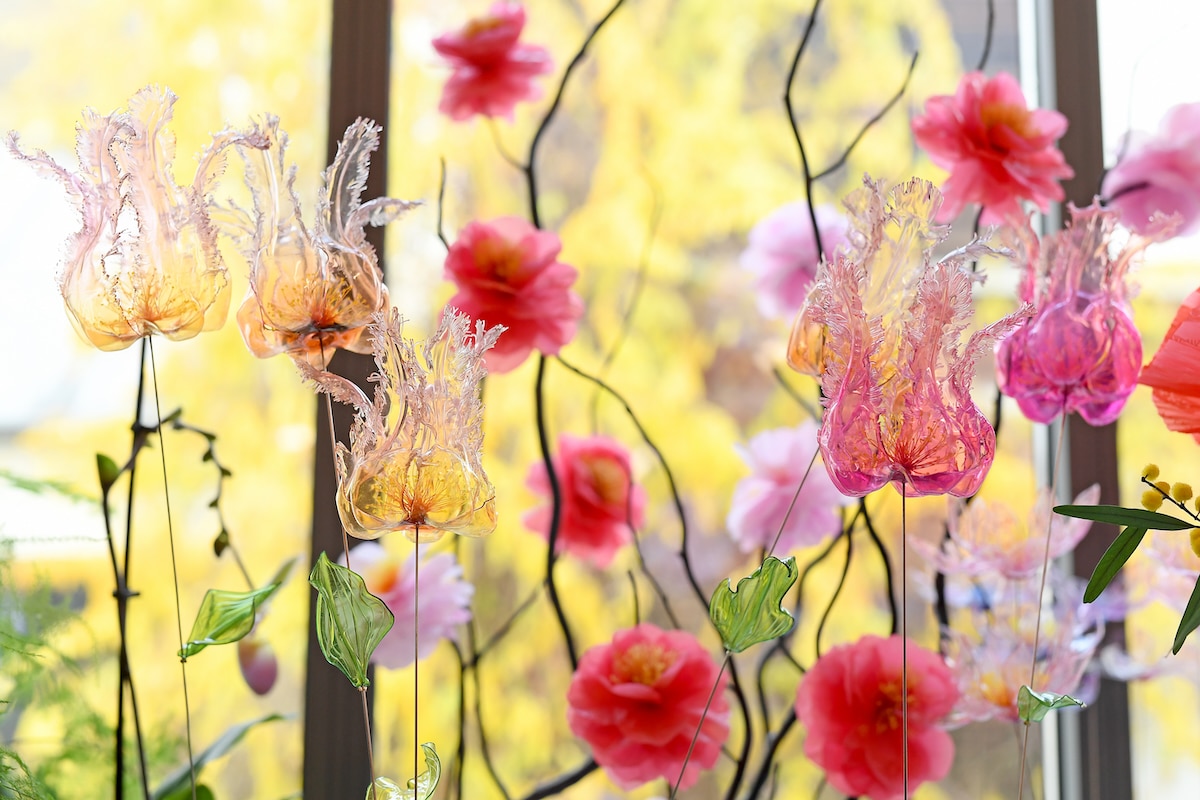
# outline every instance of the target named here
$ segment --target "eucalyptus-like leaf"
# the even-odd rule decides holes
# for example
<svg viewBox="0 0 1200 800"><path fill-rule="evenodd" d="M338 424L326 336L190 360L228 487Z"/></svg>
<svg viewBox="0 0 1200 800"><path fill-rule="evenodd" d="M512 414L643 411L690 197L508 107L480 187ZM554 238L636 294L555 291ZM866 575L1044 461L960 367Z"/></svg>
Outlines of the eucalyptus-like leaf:
<svg viewBox="0 0 1200 800"><path fill-rule="evenodd" d="M319 645L327 660L342 671L356 688L362 689L369 685L367 670L370 656L394 623L394 617L383 601L369 592L362 577L347 568L329 561L325 554L321 553L308 579L318 593L316 605L316 624Z"/></svg>
<svg viewBox="0 0 1200 800"><path fill-rule="evenodd" d="M1130 526L1124 529L1109 546L1097 564L1086 586L1083 598L1085 603L1091 603L1104 591L1134 552L1147 532L1147 528Z"/></svg>
<svg viewBox="0 0 1200 800"><path fill-rule="evenodd" d="M1071 706L1083 707L1085 703L1068 695L1064 695L1051 692L1035 692L1023 684L1018 691L1018 710L1019 716L1026 724L1042 721L1050 711Z"/></svg>
<svg viewBox="0 0 1200 800"><path fill-rule="evenodd" d="M121 470L114 460L103 454L97 452L96 457L97 469L102 493L107 493L119 477Z"/></svg>
<svg viewBox="0 0 1200 800"><path fill-rule="evenodd" d="M752 574L739 580L736 590L730 588L730 581L727 577L716 589L710 602L710 616L721 637L726 650L732 653L740 653L752 645L772 640L790 631L794 624L794 619L788 611L782 608L783 597L798 578L795 557L789 557L785 562L770 555Z"/></svg>
<svg viewBox="0 0 1200 800"><path fill-rule="evenodd" d="M295 559L288 561L276 574L269 583L256 590L244 592L210 589L203 599L187 641L178 653L180 657L186 659L200 652L208 646L232 643L244 638L253 628L258 610L263 604L282 584Z"/></svg>
<svg viewBox="0 0 1200 800"><path fill-rule="evenodd" d="M433 743L425 743L421 745L423 751L427 768L420 776L407 782L407 788L402 788L390 779L383 777L377 778L367 792L366 800L428 800L433 794L439 782L441 771L440 761Z"/></svg>
<svg viewBox="0 0 1200 800"><path fill-rule="evenodd" d="M194 756L194 767L197 775L206 764L223 756L239 743L250 730L260 725L291 718L289 716L273 713L231 727L206 748ZM151 795L152 800L173 800L184 797L191 800L190 786L192 770L188 763L184 763L173 772ZM197 786L198 797L204 797L199 794L201 787Z"/></svg>
<svg viewBox="0 0 1200 800"><path fill-rule="evenodd" d="M1188 602L1176 633L1172 650L1173 654L1177 654L1190 634L1200 625L1200 578L1198 578Z"/></svg>
<svg viewBox="0 0 1200 800"><path fill-rule="evenodd" d="M1185 530L1195 527L1195 522L1182 520L1172 516L1139 508L1129 508L1107 505L1061 505L1054 508L1054 512L1066 516L1124 526L1129 526L1151 530Z"/></svg>

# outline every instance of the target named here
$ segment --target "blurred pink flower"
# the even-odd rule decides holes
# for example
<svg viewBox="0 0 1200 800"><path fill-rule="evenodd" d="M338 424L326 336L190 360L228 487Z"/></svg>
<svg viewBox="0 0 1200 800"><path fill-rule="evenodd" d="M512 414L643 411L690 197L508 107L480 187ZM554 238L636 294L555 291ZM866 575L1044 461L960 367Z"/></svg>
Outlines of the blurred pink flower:
<svg viewBox="0 0 1200 800"><path fill-rule="evenodd" d="M1160 121L1158 131L1152 135L1133 133L1128 135L1121 160L1105 175L1101 189L1106 205L1118 211L1122 223L1140 234L1153 235L1174 215L1179 215L1172 232L1176 235L1194 232L1200 225L1200 102L1173 106Z"/></svg>
<svg viewBox="0 0 1200 800"><path fill-rule="evenodd" d="M1165 335L1161 345L1148 364L1144 366L1137 381L1153 388L1152 398L1160 417L1169 430L1191 434L1196 441L1200 443L1200 372L1194 368L1200 361L1200 289L1196 289L1183 301Z"/></svg>
<svg viewBox="0 0 1200 800"><path fill-rule="evenodd" d="M462 29L442 35L433 41L434 49L451 63L453 71L443 90L439 110L456 120L465 120L476 114L490 117L503 116L511 120L513 108L518 102L537 99L541 93L532 78L550 72L553 64L545 47L517 43L526 21L525 10L519 3L496 2L486 16L473 19Z"/></svg>
<svg viewBox="0 0 1200 800"><path fill-rule="evenodd" d="M501 217L489 223L471 222L464 228L446 256L445 275L459 290L448 303L475 319L505 326L506 332L496 347L485 355L489 373L505 373L519 366L533 350L552 356L574 337L577 323L583 312L582 300L570 289L578 274L574 268L556 260L562 245L555 234L538 230L520 217Z"/></svg>
<svg viewBox="0 0 1200 800"><path fill-rule="evenodd" d="M728 735L729 707L724 695L726 679L722 674L707 715L701 717L719 674L718 664L691 634L683 631L664 631L649 623L644 623L616 633L611 643L592 647L582 657L567 692L569 729L590 745L594 759L617 785L627 791L660 777L672 784L678 779L693 736L701 729L679 787L690 787L701 771L712 768Z"/></svg>
<svg viewBox="0 0 1200 800"><path fill-rule="evenodd" d="M351 568L363 577L368 590L382 600L395 617L394 625L374 651L371 661L391 669L400 669L414 663L414 645L418 659L425 660L442 639L455 640L458 626L468 622L472 616L470 606L475 587L462 579L462 570L452 553L446 552L422 558L419 570L419 586L416 573L416 548L404 559L375 542L364 542L350 549ZM418 626L414 633L414 617Z"/></svg>
<svg viewBox="0 0 1200 800"><path fill-rule="evenodd" d="M750 231L748 245L740 257L740 266L754 275L758 308L765 317L790 320L801 306L810 285L815 277L819 260L807 203L799 201L784 206L767 215ZM847 244L848 222L835 208L823 205L816 208L815 213L826 257L832 258L837 249Z"/></svg>
<svg viewBox="0 0 1200 800"><path fill-rule="evenodd" d="M977 242L933 262L932 250L946 238L946 228L931 224L942 198L932 184L914 179L885 194L882 185L869 182L846 199L859 248L821 264L816 281L793 327L788 353L789 365L820 380L826 406L819 437L822 458L836 488L848 496L863 496L891 481L911 496L948 493L963 497L976 493L994 458L995 436L990 424L971 399L970 390L977 358L994 339L1011 329L1021 316L1015 314L972 334L964 346L961 337L972 320L972 284L979 279L962 266L990 250Z"/></svg>
<svg viewBox="0 0 1200 800"><path fill-rule="evenodd" d="M640 485L632 484L629 452L619 442L603 436L580 437L564 434L558 438L558 449L553 461L562 496L562 514L555 549L591 562L601 570L608 566L619 549L632 541L631 520L634 528L641 527L644 519L645 491ZM547 505L531 509L523 518L524 526L547 539L553 510ZM526 481L527 487L540 496L551 498L551 491L544 462L538 461L531 466Z"/></svg>
<svg viewBox="0 0 1200 800"><path fill-rule="evenodd" d="M753 437L744 448L737 447L739 454L753 472L736 485L727 519L730 534L744 553L771 546L817 449L818 427L813 421L807 421L798 427L766 430ZM777 552L784 553L820 542L824 537L841 533L841 520L836 508L853 502L837 490L819 462L810 471L776 547Z"/></svg>
<svg viewBox="0 0 1200 800"><path fill-rule="evenodd" d="M819 658L802 679L797 694L796 711L799 721L808 729L804 744L805 755L824 770L830 785L843 794L885 800L904 796L902 709L904 690L902 684L903 640L898 636L889 637L865 636L854 643L833 648ZM954 743L940 725L957 701L959 694L950 671L939 656L909 641L907 648L909 789L914 792L923 782L940 780L948 773L954 758Z"/></svg>
<svg viewBox="0 0 1200 800"><path fill-rule="evenodd" d="M983 206L982 224L996 224L1025 218L1020 201L1031 200L1045 213L1051 201L1061 201L1065 195L1058 181L1075 175L1054 143L1067 131L1067 117L1054 110L1029 109L1018 82L1010 75L1002 72L990 79L978 71L964 75L954 96L933 96L926 101L925 114L913 119L912 127L917 144L927 151L935 164L951 173L942 186L945 202L938 219L944 221L952 219L969 204L977 203Z"/></svg>
<svg viewBox="0 0 1200 800"><path fill-rule="evenodd" d="M1126 277L1131 262L1149 241L1140 239L1121 248L1113 240L1117 214L1094 205L1083 210L1071 207L1071 226L1044 238L1040 244L1027 222L1020 231L1024 272L1020 293L1022 301L1034 304L1034 315L996 346L997 380L1001 392L1015 399L1026 417L1044 424L1064 413L1077 412L1091 425L1105 425L1116 419L1137 382L1142 356L1141 337L1131 317L1128 299L1130 292Z"/></svg>
<svg viewBox="0 0 1200 800"><path fill-rule="evenodd" d="M237 641L237 653L240 671L249 688L258 695L264 695L270 692L276 681L278 673L278 662L273 649L269 642L252 633Z"/></svg>

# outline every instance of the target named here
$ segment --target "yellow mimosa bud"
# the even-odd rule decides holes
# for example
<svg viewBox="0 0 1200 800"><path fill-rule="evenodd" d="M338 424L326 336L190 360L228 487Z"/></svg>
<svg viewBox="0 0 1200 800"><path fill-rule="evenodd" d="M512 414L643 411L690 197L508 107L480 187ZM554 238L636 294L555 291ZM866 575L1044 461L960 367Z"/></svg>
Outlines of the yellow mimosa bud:
<svg viewBox="0 0 1200 800"><path fill-rule="evenodd" d="M1154 482L1154 486L1160 491L1162 495L1166 496L1170 494L1171 485L1166 481L1159 480Z"/></svg>
<svg viewBox="0 0 1200 800"><path fill-rule="evenodd" d="M1163 495L1156 489L1148 489L1142 494L1141 503L1144 509L1151 511L1157 511L1160 507L1163 501Z"/></svg>
<svg viewBox="0 0 1200 800"><path fill-rule="evenodd" d="M1155 464L1151 463L1145 466L1142 472L1142 476L1145 480L1152 481L1156 480L1160 473L1159 467Z"/></svg>
<svg viewBox="0 0 1200 800"><path fill-rule="evenodd" d="M1189 484L1181 482L1175 482L1171 488L1171 497L1179 503L1183 503L1192 498L1193 494L1192 488Z"/></svg>

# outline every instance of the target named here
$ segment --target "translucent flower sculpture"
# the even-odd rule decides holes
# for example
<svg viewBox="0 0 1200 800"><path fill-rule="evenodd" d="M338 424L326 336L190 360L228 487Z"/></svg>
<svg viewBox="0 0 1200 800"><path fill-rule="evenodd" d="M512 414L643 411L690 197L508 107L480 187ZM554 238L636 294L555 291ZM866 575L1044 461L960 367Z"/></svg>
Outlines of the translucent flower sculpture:
<svg viewBox="0 0 1200 800"><path fill-rule="evenodd" d="M108 351L123 349L144 336L159 334L180 341L223 326L229 307L228 274L217 246L217 232L208 215L209 195L224 167L224 149L235 143L254 148L267 147L266 137L256 130L241 132L227 130L217 134L202 154L191 186L177 187L170 170L176 149L174 135L167 128L176 96L166 88L146 87L130 98L128 110L102 116L88 108L77 128L76 148L80 170L72 174L41 151L29 156L19 149L16 132L9 133L8 146L15 157L27 161L44 174L60 180L82 216L82 227L68 243L66 259L58 284L74 327L95 347Z"/></svg>
<svg viewBox="0 0 1200 800"><path fill-rule="evenodd" d="M1121 159L1104 177L1101 190L1107 206L1117 211L1123 224L1143 235L1154 235L1169 217L1178 216L1175 236L1195 232L1200 225L1200 102L1172 106L1161 121L1154 135L1131 133L1125 141Z"/></svg>
<svg viewBox="0 0 1200 800"><path fill-rule="evenodd" d="M963 263L991 251L977 242L934 262L931 252L946 236L946 229L931 224L942 198L930 183L914 179L885 194L881 184L868 182L845 200L855 229L851 236L852 250L824 263L793 328L787 359L795 370L819 378L826 406L819 438L822 459L835 486L843 495L863 496L891 481L911 496L948 493L963 497L977 492L994 458L995 436L990 424L972 401L970 391L976 359L998 337L1015 325L1020 316L1009 316L961 341L972 315L971 291L976 278Z"/></svg>
<svg viewBox="0 0 1200 800"><path fill-rule="evenodd" d="M1094 205L1083 210L1071 208L1071 226L1042 240L1041 245L1027 224L1022 231L1024 274L1020 290L1021 300L1035 305L1034 315L995 347L999 390L1016 400L1026 418L1045 424L1063 413L1078 412L1090 425L1105 425L1117 419L1137 381L1142 355L1141 337L1133 322L1128 300L1131 291L1126 279L1130 263L1149 241L1139 238L1120 248L1113 240L1117 214Z"/></svg>
<svg viewBox="0 0 1200 800"><path fill-rule="evenodd" d="M502 329L477 323L472 336L467 316L447 308L433 337L419 346L403 337L398 311L377 314L368 329L378 370L373 402L352 382L298 360L297 365L316 386L341 402L354 405L358 413L350 434L350 449L339 442L335 454L338 481L337 506L346 531L359 539L376 539L388 532L403 531L410 540L424 542L438 541L446 532L479 538L493 532L496 522L494 491L481 465L482 407L478 385L486 373L482 354L494 344Z"/></svg>
<svg viewBox="0 0 1200 800"><path fill-rule="evenodd" d="M1061 201L1065 195L1059 181L1075 175L1054 143L1067 131L1067 117L1054 110L1030 109L1015 77L1003 72L990 79L978 71L964 75L954 96L933 96L926 101L925 114L913 118L912 127L917 144L927 151L935 164L951 173L941 187L946 201L938 218L943 222L952 219L969 204L979 203L983 209L983 225L1023 220L1022 200L1032 201L1045 213L1051 202Z"/></svg>
<svg viewBox="0 0 1200 800"><path fill-rule="evenodd" d="M740 256L741 267L754 275L757 304L761 313L770 318L790 320L801 306L816 273L819 259L807 203L800 201L785 205L766 216L750 231L747 249ZM823 249L830 257L845 244L849 225L844 216L835 208L823 205L814 209Z"/></svg>
<svg viewBox="0 0 1200 800"><path fill-rule="evenodd" d="M293 187L297 169L285 169L286 133L280 131L276 117L267 117L272 146L266 151L243 151L247 183L253 195L253 220L244 211L236 215L242 228L239 244L250 266L249 291L236 316L244 339L252 354L263 359L283 352L323 370L337 348L370 353L370 345L361 337L374 314L388 308L388 295L374 249L365 239L364 226L389 224L416 204L385 197L359 202L366 183L370 154L378 148L380 127L370 120L359 119L346 130L333 162L325 172L312 231L302 221L299 201Z"/></svg>
<svg viewBox="0 0 1200 800"><path fill-rule="evenodd" d="M1158 350L1138 376L1138 382L1153 388L1152 398L1160 417L1169 430L1191 434L1196 441L1200 443L1200 373L1195 368L1195 364L1200 363L1200 289L1196 289L1186 298L1178 310Z"/></svg>

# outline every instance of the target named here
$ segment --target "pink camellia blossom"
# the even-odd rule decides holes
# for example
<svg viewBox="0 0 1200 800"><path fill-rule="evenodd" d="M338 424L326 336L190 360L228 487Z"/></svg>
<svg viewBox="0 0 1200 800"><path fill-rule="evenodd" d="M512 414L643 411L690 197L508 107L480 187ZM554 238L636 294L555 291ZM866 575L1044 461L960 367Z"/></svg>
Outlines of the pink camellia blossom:
<svg viewBox="0 0 1200 800"><path fill-rule="evenodd" d="M350 550L350 566L364 578L367 589L383 601L395 617L394 625L374 651L371 662L392 669L401 669L413 663L415 645L417 658L424 661L442 639L455 639L457 627L468 622L472 616L470 606L475 587L462 579L462 570L452 553L443 553L421 558L418 581L415 549L405 559L376 542L363 542Z"/></svg>
<svg viewBox="0 0 1200 800"><path fill-rule="evenodd" d="M904 642L901 637L865 636L853 643L833 648L818 659L800 683L796 703L797 718L808 729L803 748L807 757L824 770L830 785L843 794L885 800L902 797L905 790L902 723ZM941 780L949 771L954 757L954 742L940 725L960 696L951 673L939 656L910 642L907 646L908 708L908 774L910 791L925 782Z"/></svg>
<svg viewBox="0 0 1200 800"><path fill-rule="evenodd" d="M1150 242L1139 238L1120 248L1113 240L1117 214L1094 205L1082 210L1071 207L1071 226L1042 240L1041 246L1027 223L1020 234L1025 268L1020 290L1020 299L1035 306L1034 315L996 346L997 379L1000 391L1016 400L1025 417L1044 424L1065 413L1077 412L1091 425L1105 425L1117 419L1137 381L1142 355L1141 337L1131 318L1127 272L1135 256Z"/></svg>
<svg viewBox="0 0 1200 800"><path fill-rule="evenodd" d="M788 350L788 363L799 372L819 378L827 406L819 437L822 459L837 490L849 496L864 496L891 481L910 496L950 493L961 497L976 493L994 458L995 433L969 395L976 360L992 341L1014 327L1024 311L1005 318L961 341L972 316L972 286L979 278L964 268L965 262L992 251L977 241L934 262L931 251L948 235L945 228L931 224L942 199L931 183L914 179L885 194L882 185L870 182L847 198L845 205L851 213L856 249L821 264L816 281L794 325Z"/></svg>
<svg viewBox="0 0 1200 800"><path fill-rule="evenodd" d="M1075 175L1054 143L1067 131L1067 117L1054 110L1029 109L1017 80L1006 72L989 79L980 72L970 72L962 77L955 96L933 96L926 101L925 114L913 119L912 127L917 144L928 152L934 163L951 173L941 188L946 200L938 220L952 220L967 204L978 203L983 207L982 223L995 224L1024 218L1021 200L1033 201L1044 213L1052 201L1061 201L1065 195L1058 181Z"/></svg>
<svg viewBox="0 0 1200 800"><path fill-rule="evenodd" d="M564 434L558 438L558 449L553 461L562 496L562 508L560 526L556 540L556 550L591 562L602 569L609 565L618 550L632 540L631 522L635 529L643 524L646 497L643 487L631 483L631 469L629 453L619 442L603 436L581 437ZM548 538L553 509L548 505L536 508L526 513L522 521L528 529ZM550 499L551 490L544 462L538 461L531 466L525 484L536 494Z"/></svg>
<svg viewBox="0 0 1200 800"><path fill-rule="evenodd" d="M1132 133L1126 141L1123 158L1105 175L1101 189L1106 205L1118 211L1122 223L1140 234L1154 235L1171 216L1179 216L1173 233L1177 235L1195 232L1200 225L1200 103L1176 105L1167 111L1155 135Z"/></svg>
<svg viewBox="0 0 1200 800"><path fill-rule="evenodd" d="M1153 388L1152 398L1160 417L1169 430L1191 434L1196 441L1200 443L1200 375L1194 367L1200 360L1200 289L1196 289L1184 300L1170 325L1158 350L1138 376L1138 382Z"/></svg>
<svg viewBox="0 0 1200 800"><path fill-rule="evenodd" d="M512 117L512 109L518 102L537 99L542 94L532 79L552 70L552 64L548 51L542 46L522 44L518 41L525 24L525 10L519 3L496 2L487 15L471 20L463 29L442 35L433 41L434 48L452 64L453 71L443 90L439 110L456 120L465 120L475 115Z"/></svg>
<svg viewBox="0 0 1200 800"><path fill-rule="evenodd" d="M786 515L787 520L775 549L782 553L817 543L826 536L839 534L842 522L836 508L852 501L837 490L824 469L818 464L808 469L816 452L818 431L816 423L807 421L798 427L767 430L753 437L739 453L753 472L736 485L727 519L730 534L744 552L772 546ZM805 485L795 497L802 479ZM794 497L796 503L788 516Z"/></svg>
<svg viewBox="0 0 1200 800"><path fill-rule="evenodd" d="M237 653L240 671L249 688L260 696L269 693L276 681L278 673L278 663L274 650L268 641L253 634L244 637L237 642Z"/></svg>
<svg viewBox="0 0 1200 800"><path fill-rule="evenodd" d="M555 234L538 230L520 217L503 217L489 222L470 222L450 247L445 262L445 276L457 286L458 291L447 303L475 319L505 326L507 332L485 358L490 373L504 373L516 368L535 350L546 355L554 355L575 336L577 321L583 314L583 301L570 289L578 274L574 268L558 261L561 243Z"/></svg>
<svg viewBox="0 0 1200 800"><path fill-rule="evenodd" d="M679 778L691 741L700 729L679 788L688 788L703 770L712 768L729 733L729 707L724 695L725 678L710 655L691 634L683 631L664 631L649 623L644 623L616 633L611 643L593 647L583 655L567 692L569 729L590 745L594 759L617 785L626 791L660 777L673 784ZM704 710L711 693L713 699L706 716Z"/></svg>
<svg viewBox="0 0 1200 800"><path fill-rule="evenodd" d="M807 202L799 201L780 207L761 220L750 232L747 248L740 257L741 267L754 275L758 309L765 316L777 319L791 319L803 303L807 291L815 276L819 259ZM824 252L828 258L846 244L849 225L845 217L832 207L822 205L814 210Z"/></svg>

